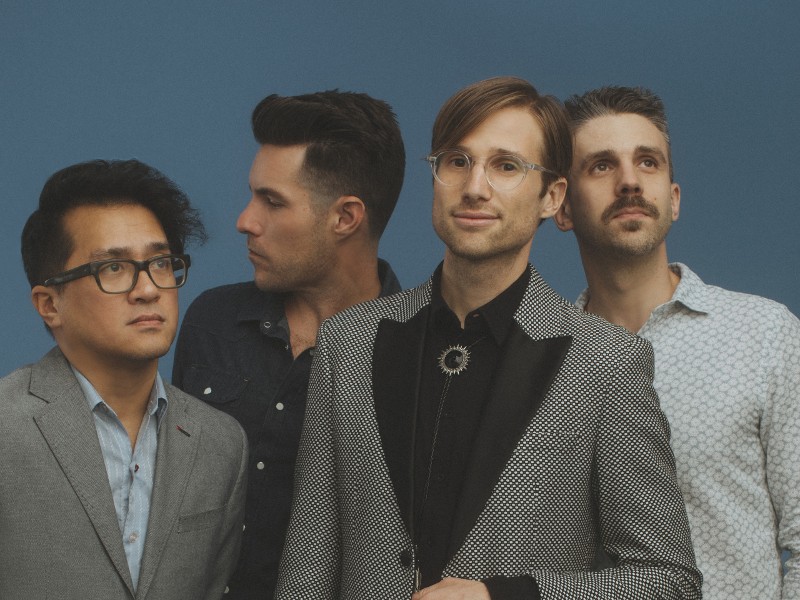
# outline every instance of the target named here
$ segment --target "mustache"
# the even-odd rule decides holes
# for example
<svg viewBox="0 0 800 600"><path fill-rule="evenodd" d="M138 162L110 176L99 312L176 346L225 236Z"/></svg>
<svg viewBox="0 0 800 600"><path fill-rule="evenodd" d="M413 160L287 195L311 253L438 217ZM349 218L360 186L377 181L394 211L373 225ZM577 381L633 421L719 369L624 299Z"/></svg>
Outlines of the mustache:
<svg viewBox="0 0 800 600"><path fill-rule="evenodd" d="M608 207L602 213L601 218L604 223L608 223L617 214L627 209L634 208L640 209L647 215L655 219L660 218L660 212L656 206L647 202L642 195L626 195L619 197Z"/></svg>

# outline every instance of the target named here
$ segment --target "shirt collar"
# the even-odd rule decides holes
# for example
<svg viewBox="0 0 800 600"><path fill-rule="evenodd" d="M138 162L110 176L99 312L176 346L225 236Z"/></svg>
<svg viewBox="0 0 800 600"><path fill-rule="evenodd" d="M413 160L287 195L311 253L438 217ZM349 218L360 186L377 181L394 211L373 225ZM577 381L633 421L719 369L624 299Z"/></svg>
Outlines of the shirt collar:
<svg viewBox="0 0 800 600"><path fill-rule="evenodd" d="M669 263L670 268L680 279L671 299L662 306L674 303L680 303L688 309L697 313L708 314L712 307L705 283L683 263ZM589 291L587 287L581 293L574 304L584 311L589 299Z"/></svg>
<svg viewBox="0 0 800 600"><path fill-rule="evenodd" d="M157 371L154 384L151 390L149 399L146 411L152 416L156 416L158 426L166 410L168 402L165 387L160 375ZM108 409L114 412L112 408L108 406L88 379L84 376L71 364L70 366L83 392L89 406L90 410L94 411L97 406L101 404L105 405Z"/></svg>
<svg viewBox="0 0 800 600"><path fill-rule="evenodd" d="M530 268L527 268L519 278L492 300L480 307L470 312L468 316L481 315L491 335L499 346L503 346L512 326L514 315L526 291L531 275ZM431 311L434 326L441 327L447 327L446 323L459 322L452 310L448 307L441 294L441 280L443 263L440 263L432 276L432 288Z"/></svg>

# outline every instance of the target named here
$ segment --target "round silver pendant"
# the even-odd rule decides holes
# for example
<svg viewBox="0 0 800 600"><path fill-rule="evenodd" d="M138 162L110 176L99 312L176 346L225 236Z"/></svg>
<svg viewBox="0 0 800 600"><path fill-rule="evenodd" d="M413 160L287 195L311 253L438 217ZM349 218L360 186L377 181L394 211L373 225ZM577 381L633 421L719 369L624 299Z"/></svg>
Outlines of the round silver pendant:
<svg viewBox="0 0 800 600"><path fill-rule="evenodd" d="M467 347L460 345L455 345L447 348L442 352L438 359L438 364L443 373L447 375L457 375L463 372L468 366L470 355Z"/></svg>

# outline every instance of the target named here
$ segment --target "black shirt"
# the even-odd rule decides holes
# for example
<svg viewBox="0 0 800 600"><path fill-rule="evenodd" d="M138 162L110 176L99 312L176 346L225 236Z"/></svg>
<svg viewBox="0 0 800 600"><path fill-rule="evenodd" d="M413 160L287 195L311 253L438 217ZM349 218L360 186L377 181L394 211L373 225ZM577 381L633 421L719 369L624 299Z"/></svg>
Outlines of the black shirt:
<svg viewBox="0 0 800 600"><path fill-rule="evenodd" d="M458 548L451 545L462 541L451 539L453 519L471 454L471 444L479 427L484 405L489 396L494 375L513 321L513 316L522 299L530 277L527 269L514 283L490 302L468 314L463 329L458 318L445 303L441 295L441 264L433 276L431 308L426 332L420 388L415 450L414 487L415 540L423 588L439 581L444 567ZM447 375L440 366L440 358L449 348L451 353L447 362L459 372ZM462 370L452 358L467 355L467 364Z"/></svg>
<svg viewBox="0 0 800 600"><path fill-rule="evenodd" d="M178 387L236 418L245 430L249 441L249 475L242 549L237 568L230 582L226 599L265 599L273 595L291 507L294 469L304 414L309 376L314 349L310 348L293 359L282 295L259 291L252 282L217 287L204 292L191 305L185 315L176 347L172 383ZM382 297L401 290L399 282L388 264L380 259L378 266Z"/></svg>

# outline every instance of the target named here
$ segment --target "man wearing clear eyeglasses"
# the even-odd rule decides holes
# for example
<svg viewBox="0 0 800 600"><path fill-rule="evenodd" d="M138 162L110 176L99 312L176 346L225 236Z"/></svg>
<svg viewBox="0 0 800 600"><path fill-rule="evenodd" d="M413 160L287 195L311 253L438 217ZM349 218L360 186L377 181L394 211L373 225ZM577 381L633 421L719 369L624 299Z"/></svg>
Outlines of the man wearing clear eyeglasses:
<svg viewBox="0 0 800 600"><path fill-rule="evenodd" d="M444 104L434 124L430 162L434 176L433 224L446 247L444 260L426 285L355 307L323 323L319 335L296 474L295 498L278 586L278 599L391 598L439 600L545 598L700 598L701 576L695 565L684 505L676 481L668 427L653 387L653 357L651 345L621 328L579 310L553 292L527 260L539 222L555 214L564 198L571 157L571 139L566 114L557 99L541 95L526 81L504 76L464 87ZM613 559L607 569L593 569L599 548Z"/></svg>
<svg viewBox="0 0 800 600"><path fill-rule="evenodd" d="M37 363L21 368L0 381L0 598L161 598L194 600L220 598L235 564L241 539L246 481L247 442L239 423L162 381L157 371L158 359L169 350L178 322L177 289L185 283L191 260L183 248L191 238L204 238L203 226L185 194L162 174L138 161L95 161L69 166L50 177L41 194L38 208L29 218L22 233L22 256L34 306L57 345Z"/></svg>

